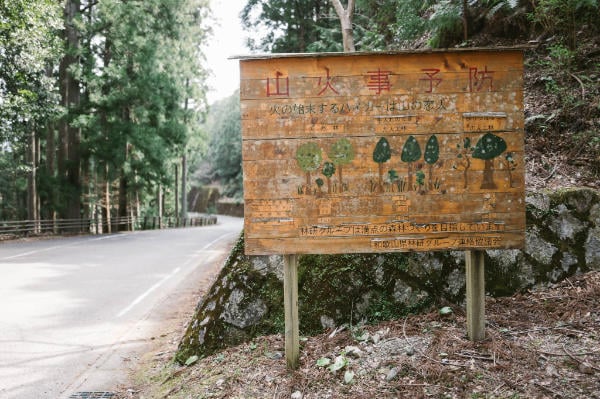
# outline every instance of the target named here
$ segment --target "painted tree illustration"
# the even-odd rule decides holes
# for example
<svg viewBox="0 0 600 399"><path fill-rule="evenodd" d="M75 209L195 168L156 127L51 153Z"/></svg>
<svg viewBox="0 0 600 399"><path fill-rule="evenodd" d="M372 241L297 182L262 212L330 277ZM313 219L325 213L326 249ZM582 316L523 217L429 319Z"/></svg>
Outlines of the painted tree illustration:
<svg viewBox="0 0 600 399"><path fill-rule="evenodd" d="M319 192L319 196L323 195L322 187L324 184L324 183L323 179L319 178L318 177L315 181L318 187Z"/></svg>
<svg viewBox="0 0 600 399"><path fill-rule="evenodd" d="M421 192L423 187L425 183L425 173L421 170L419 169L415 174L416 178L416 182L418 189L417 191Z"/></svg>
<svg viewBox="0 0 600 399"><path fill-rule="evenodd" d="M408 190L411 190L413 186L413 163L417 161L421 158L421 149L415 137L411 135L408 138L403 147L401 155L401 161L408 163L408 173L407 177L408 183Z"/></svg>
<svg viewBox="0 0 600 399"><path fill-rule="evenodd" d="M516 171L517 163L514 158L514 153L510 152L505 155L505 158L508 164L507 168L508 172L509 182L509 187L513 189L513 178L512 173L515 169Z"/></svg>
<svg viewBox="0 0 600 399"><path fill-rule="evenodd" d="M379 192L383 192L383 164L388 161L391 157L391 149L388 140L383 136L377 143L373 152L373 160L379 165L378 171L379 173L377 191Z"/></svg>
<svg viewBox="0 0 600 399"><path fill-rule="evenodd" d="M463 188L467 189L469 183L468 180L468 171L471 165L471 157L475 147L471 147L471 139L467 137L463 139L463 144L457 144L457 148L459 152L456 157L459 159L458 164L453 165L453 169L458 169L459 166L463 168L463 178L464 184Z"/></svg>
<svg viewBox="0 0 600 399"><path fill-rule="evenodd" d="M507 147L505 140L500 137L488 132L483 136L480 139L477 143L473 152L473 157L479 159L484 160L485 163L482 183L480 189L496 189L497 187L493 179L493 159L503 153Z"/></svg>
<svg viewBox="0 0 600 399"><path fill-rule="evenodd" d="M321 150L317 143L313 142L309 142L301 145L298 149L296 153L296 159L300 167L306 174L306 189L308 190L311 184L311 172L317 171L320 166L322 161L322 157Z"/></svg>
<svg viewBox="0 0 600 399"><path fill-rule="evenodd" d="M424 158L425 162L428 164L429 170L429 182L428 187L430 191L433 190L433 167L435 163L439 160L439 144L436 136L432 135L428 140L425 147Z"/></svg>
<svg viewBox="0 0 600 399"><path fill-rule="evenodd" d="M332 145L328 153L328 155L332 163L336 166L338 173L338 177L340 186L340 190L344 191L343 190L343 166L351 162L354 158L355 154L354 149L352 145L349 140L345 138L341 138Z"/></svg>
<svg viewBox="0 0 600 399"><path fill-rule="evenodd" d="M323 175L326 177L327 181L328 194L331 194L332 190L331 183L331 178L335 173L336 169L334 164L328 161L324 163L322 170Z"/></svg>

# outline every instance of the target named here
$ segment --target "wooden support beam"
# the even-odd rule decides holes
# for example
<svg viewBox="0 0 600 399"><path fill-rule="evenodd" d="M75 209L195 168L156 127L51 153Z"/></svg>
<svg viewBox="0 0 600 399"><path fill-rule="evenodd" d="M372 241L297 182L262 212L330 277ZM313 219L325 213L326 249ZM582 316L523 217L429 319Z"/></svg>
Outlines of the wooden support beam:
<svg viewBox="0 0 600 399"><path fill-rule="evenodd" d="M466 293L467 333L470 340L475 341L479 341L485 339L485 289L484 272L485 268L484 251L466 251L465 255L466 265Z"/></svg>
<svg viewBox="0 0 600 399"><path fill-rule="evenodd" d="M288 368L295 369L298 367L299 357L299 329L298 306L298 275L297 271L298 259L298 254L284 255L284 300L285 322L285 355Z"/></svg>

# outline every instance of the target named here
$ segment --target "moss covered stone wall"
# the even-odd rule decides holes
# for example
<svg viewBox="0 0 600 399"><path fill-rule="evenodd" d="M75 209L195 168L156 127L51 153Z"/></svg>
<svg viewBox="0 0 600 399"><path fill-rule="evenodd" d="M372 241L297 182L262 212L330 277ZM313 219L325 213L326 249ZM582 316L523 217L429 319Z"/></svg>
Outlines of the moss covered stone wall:
<svg viewBox="0 0 600 399"><path fill-rule="evenodd" d="M303 255L299 261L299 311L301 332L306 335L315 333L347 323L372 322L400 317L410 312L416 312L434 304L448 303L463 304L465 295L464 251L446 251L441 252L338 255ZM526 250L486 250L486 292L493 296L507 295L539 285L552 283L578 273L600 269L600 192L588 189L575 189L555 192L531 192L527 196ZM284 332L283 302L283 258L279 256L244 256L243 251L243 237L240 237L212 288L199 304L179 347L176 360L185 361L189 356L210 354L224 347L250 340L258 335Z"/></svg>

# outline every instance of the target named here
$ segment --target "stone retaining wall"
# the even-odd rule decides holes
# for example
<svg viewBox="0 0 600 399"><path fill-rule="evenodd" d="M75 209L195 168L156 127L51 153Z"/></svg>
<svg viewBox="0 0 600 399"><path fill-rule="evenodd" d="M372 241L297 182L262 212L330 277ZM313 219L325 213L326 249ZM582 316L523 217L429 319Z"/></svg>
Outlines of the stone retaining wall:
<svg viewBox="0 0 600 399"><path fill-rule="evenodd" d="M311 334L346 323L370 322L400 317L406 313L419 311L433 304L451 303L463 305L465 297L464 251L446 251L442 252L339 255L304 255L299 258L299 304L300 326L303 334ZM571 189L554 192L532 192L527 195L526 250L486 250L486 293L493 296L511 295L516 292L555 282L578 273L600 269L600 192L589 189ZM180 344L177 359L183 361L192 355L210 354L223 347L247 341L258 335L284 332L283 302L283 260L281 256L262 256L248 257L243 254L243 237L241 237L210 291L198 305L196 312Z"/></svg>

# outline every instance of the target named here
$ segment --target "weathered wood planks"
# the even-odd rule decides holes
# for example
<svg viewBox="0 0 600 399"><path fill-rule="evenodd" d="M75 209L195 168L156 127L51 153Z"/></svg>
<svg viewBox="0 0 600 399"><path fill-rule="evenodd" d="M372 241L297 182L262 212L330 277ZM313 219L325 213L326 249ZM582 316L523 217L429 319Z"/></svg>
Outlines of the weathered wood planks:
<svg viewBox="0 0 600 399"><path fill-rule="evenodd" d="M501 248L518 248L524 245L524 180L523 63L521 50L487 51L460 51L312 56L300 55L240 59L246 254L342 253Z"/></svg>

